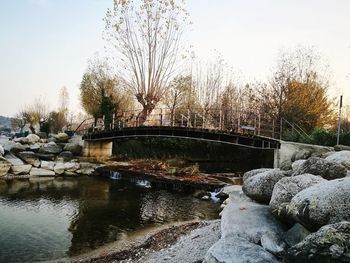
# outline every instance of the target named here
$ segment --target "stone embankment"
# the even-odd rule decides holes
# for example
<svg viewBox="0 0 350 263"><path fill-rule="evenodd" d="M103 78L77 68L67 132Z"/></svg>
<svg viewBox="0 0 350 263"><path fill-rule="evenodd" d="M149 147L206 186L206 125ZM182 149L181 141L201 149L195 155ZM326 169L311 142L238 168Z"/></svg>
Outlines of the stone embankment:
<svg viewBox="0 0 350 263"><path fill-rule="evenodd" d="M299 153L300 158L293 157L293 162L285 163L282 169L262 169L250 171L244 175L242 191L236 187L226 190L230 196L223 204L221 227L221 238L207 251L204 262L208 263L285 262L312 262L316 263L337 262L350 262L350 151L328 152L321 155L310 153Z"/></svg>
<svg viewBox="0 0 350 263"><path fill-rule="evenodd" d="M91 163L78 161L79 157L82 153L82 141L77 137L70 138L66 133L54 134L48 136L44 133L40 133L39 135L31 134L26 137L18 138L11 140L6 137L0 137L0 178L15 178L66 175L66 176L83 175L92 175L95 171L96 165Z"/></svg>

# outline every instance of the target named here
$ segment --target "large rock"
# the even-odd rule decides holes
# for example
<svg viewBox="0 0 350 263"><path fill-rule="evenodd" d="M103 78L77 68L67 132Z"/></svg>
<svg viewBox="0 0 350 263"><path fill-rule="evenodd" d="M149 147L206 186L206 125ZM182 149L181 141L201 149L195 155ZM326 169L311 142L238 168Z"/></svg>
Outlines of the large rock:
<svg viewBox="0 0 350 263"><path fill-rule="evenodd" d="M39 142L40 138L38 135L34 134L30 134L26 137L28 142L27 143L33 144Z"/></svg>
<svg viewBox="0 0 350 263"><path fill-rule="evenodd" d="M59 133L59 134L52 136L58 141L56 142L60 142L64 143L68 142L69 138L69 136L65 133Z"/></svg>
<svg viewBox="0 0 350 263"><path fill-rule="evenodd" d="M39 151L42 145L38 143L36 143L29 146L30 147L30 151L37 152Z"/></svg>
<svg viewBox="0 0 350 263"><path fill-rule="evenodd" d="M288 215L288 206L293 197L298 193L303 190L316 184L327 181L321 177L309 174L303 174L305 175L300 175L292 177L285 177L278 181L274 187L271 198L270 203L270 207L273 213L283 221L290 222Z"/></svg>
<svg viewBox="0 0 350 263"><path fill-rule="evenodd" d="M258 175L256 174L262 173L273 169L271 168L258 168L260 169L255 169L247 172L245 173L244 173L243 177L243 181L247 180L248 179L253 176Z"/></svg>
<svg viewBox="0 0 350 263"><path fill-rule="evenodd" d="M237 198L230 201L223 211L221 222L221 229L222 237L236 236L237 235L246 239L256 244L260 244L262 236L266 234L273 233L278 236L282 237L286 229L270 212L269 206L254 202L243 196L242 198L238 199Z"/></svg>
<svg viewBox="0 0 350 263"><path fill-rule="evenodd" d="M273 232L268 232L264 234L263 234L261 238L261 245L265 250L278 257L281 258L283 257L287 248L287 245L280 235L277 234Z"/></svg>
<svg viewBox="0 0 350 263"><path fill-rule="evenodd" d="M81 145L74 143L69 143L65 145L64 150L65 151L70 151L73 155L78 156L82 154L82 149L83 149Z"/></svg>
<svg viewBox="0 0 350 263"><path fill-rule="evenodd" d="M53 137L51 137L47 139L48 144L50 142L57 142L57 139Z"/></svg>
<svg viewBox="0 0 350 263"><path fill-rule="evenodd" d="M80 170L79 168L76 172L80 174L87 175L91 175L95 173L96 166L95 164L82 162L81 164L80 162Z"/></svg>
<svg viewBox="0 0 350 263"><path fill-rule="evenodd" d="M204 262L207 263L264 263L275 263L280 262L278 259L268 252L262 247L258 245L248 241L245 239L238 236L232 238L222 238L209 249L205 257Z"/></svg>
<svg viewBox="0 0 350 263"><path fill-rule="evenodd" d="M74 157L72 153L69 151L65 151L61 152L58 156L58 159L62 162L67 162L71 161Z"/></svg>
<svg viewBox="0 0 350 263"><path fill-rule="evenodd" d="M53 161L55 160L56 156L55 154L41 153L36 153L36 155L40 160Z"/></svg>
<svg viewBox="0 0 350 263"><path fill-rule="evenodd" d="M281 170L286 171L292 170L292 164L291 160L286 160L282 162L279 167Z"/></svg>
<svg viewBox="0 0 350 263"><path fill-rule="evenodd" d="M29 143L29 139L26 137L20 137L18 138L14 138L13 141L17 143L24 144L28 144Z"/></svg>
<svg viewBox="0 0 350 263"><path fill-rule="evenodd" d="M45 144L40 148L39 153L48 154L59 154L62 150L62 148L54 142L50 142L46 144Z"/></svg>
<svg viewBox="0 0 350 263"><path fill-rule="evenodd" d="M5 159L9 161L11 164L12 165L24 165L24 162L20 159L11 153L9 153L5 155Z"/></svg>
<svg viewBox="0 0 350 263"><path fill-rule="evenodd" d="M292 157L292 161L295 161L303 159L307 159L312 156L312 151L309 149L302 149L304 150L297 151Z"/></svg>
<svg viewBox="0 0 350 263"><path fill-rule="evenodd" d="M32 165L28 164L25 164L21 165L15 165L11 166L10 172L15 175L20 175L29 174L32 168Z"/></svg>
<svg viewBox="0 0 350 263"><path fill-rule="evenodd" d="M35 168L33 167L30 172L30 175L33 176L55 176L55 172L48 170L40 168Z"/></svg>
<svg viewBox="0 0 350 263"><path fill-rule="evenodd" d="M269 170L262 173L259 173L255 175L250 177L244 181L242 191L249 197L261 203L268 204L270 201L275 184L281 179L287 175L284 172L278 169L272 169L274 170Z"/></svg>
<svg viewBox="0 0 350 263"><path fill-rule="evenodd" d="M335 145L334 148L335 151L350 151L350 146L344 145Z"/></svg>
<svg viewBox="0 0 350 263"><path fill-rule="evenodd" d="M74 172L80 169L80 164L76 162L67 162L69 163L64 163L64 170L68 172Z"/></svg>
<svg viewBox="0 0 350 263"><path fill-rule="evenodd" d="M0 156L4 156L5 152L5 151L2 145L0 145Z"/></svg>
<svg viewBox="0 0 350 263"><path fill-rule="evenodd" d="M301 242L294 246L289 249L285 258L284 257L284 262L289 263L301 263L308 262L313 263L346 262L350 262L350 222L341 222L339 223L325 226L321 228L315 233L309 235Z"/></svg>
<svg viewBox="0 0 350 263"><path fill-rule="evenodd" d="M62 175L65 171L65 164L63 163L56 163L54 167L54 172L59 175Z"/></svg>
<svg viewBox="0 0 350 263"><path fill-rule="evenodd" d="M298 170L303 163L305 163L306 160L301 159L299 160L298 160L292 163L291 168L292 166L292 171L294 172Z"/></svg>
<svg viewBox="0 0 350 263"><path fill-rule="evenodd" d="M341 152L336 152L332 154L325 158L328 161L337 163L342 165L348 169L349 171L350 169L350 151L339 151Z"/></svg>
<svg viewBox="0 0 350 263"><path fill-rule="evenodd" d="M40 161L39 159L34 152L28 151L24 151L26 152L22 152L18 153L18 156L25 162L34 166L35 167L39 167L40 165Z"/></svg>
<svg viewBox="0 0 350 263"><path fill-rule="evenodd" d="M9 151L16 154L20 152L21 152L25 151L29 149L29 146L27 145L23 145L20 143L16 142L15 144L11 145Z"/></svg>
<svg viewBox="0 0 350 263"><path fill-rule="evenodd" d="M0 156L0 176L3 176L7 174L11 167L11 163L5 159L6 158Z"/></svg>
<svg viewBox="0 0 350 263"><path fill-rule="evenodd" d="M282 238L286 229L270 212L268 206L253 202L244 196L240 198L231 198L231 200L222 212L221 229L222 236L218 243L214 244L205 257L206 262L279 262L272 254L279 256L283 255L285 249L285 245Z"/></svg>
<svg viewBox="0 0 350 263"><path fill-rule="evenodd" d="M43 169L49 170L53 171L54 169L55 163L52 161L43 161L45 160L41 161L41 166L39 166Z"/></svg>
<svg viewBox="0 0 350 263"><path fill-rule="evenodd" d="M295 245L304 240L311 232L302 225L298 223L295 223L292 228L289 229L285 235L285 241L290 247Z"/></svg>
<svg viewBox="0 0 350 263"><path fill-rule="evenodd" d="M0 145L4 146L5 145L10 142L10 141L9 137L8 137L1 135L0 136Z"/></svg>
<svg viewBox="0 0 350 263"><path fill-rule="evenodd" d="M12 154L10 153L9 153L5 155L5 159L11 163L11 167L10 172L15 175L18 175L29 174L30 170L31 170L32 166L31 164L25 164L23 161Z"/></svg>
<svg viewBox="0 0 350 263"><path fill-rule="evenodd" d="M307 174L307 173L315 175L319 175L326 179L331 180L345 177L347 173L346 169L341 165L337 163L333 162L317 157L311 157L299 166L297 170L294 173L294 175Z"/></svg>
<svg viewBox="0 0 350 263"><path fill-rule="evenodd" d="M288 208L293 219L301 223L310 230L316 230L321 227L328 224L337 223L341 221L350 221L350 181L350 177L330 181L326 181L307 188L294 196L288 206Z"/></svg>

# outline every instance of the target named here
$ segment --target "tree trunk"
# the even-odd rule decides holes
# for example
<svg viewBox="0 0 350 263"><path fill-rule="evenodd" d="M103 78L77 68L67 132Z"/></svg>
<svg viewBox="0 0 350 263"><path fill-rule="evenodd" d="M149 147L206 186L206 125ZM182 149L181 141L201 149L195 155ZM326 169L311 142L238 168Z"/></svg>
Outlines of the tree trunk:
<svg viewBox="0 0 350 263"><path fill-rule="evenodd" d="M154 107L153 105L145 105L140 113L138 114L137 119L137 125L136 123L137 127L139 125L145 125L145 123L147 119L147 118L151 113L153 111Z"/></svg>
<svg viewBox="0 0 350 263"><path fill-rule="evenodd" d="M29 129L31 130L32 134L35 134L35 129L32 124L30 124Z"/></svg>

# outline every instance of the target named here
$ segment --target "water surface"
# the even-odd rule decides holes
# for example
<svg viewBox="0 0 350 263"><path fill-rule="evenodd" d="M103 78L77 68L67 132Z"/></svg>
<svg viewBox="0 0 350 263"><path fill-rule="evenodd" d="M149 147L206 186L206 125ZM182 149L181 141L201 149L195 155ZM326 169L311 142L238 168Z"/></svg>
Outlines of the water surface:
<svg viewBox="0 0 350 263"><path fill-rule="evenodd" d="M124 180L118 176L113 179L107 178L86 177L72 178L36 178L8 181L0 181L0 262L34 262L78 255L90 251L110 242L125 238L134 231L171 222L198 219L213 219L218 217L218 204L193 198L191 194L152 188L150 182Z"/></svg>

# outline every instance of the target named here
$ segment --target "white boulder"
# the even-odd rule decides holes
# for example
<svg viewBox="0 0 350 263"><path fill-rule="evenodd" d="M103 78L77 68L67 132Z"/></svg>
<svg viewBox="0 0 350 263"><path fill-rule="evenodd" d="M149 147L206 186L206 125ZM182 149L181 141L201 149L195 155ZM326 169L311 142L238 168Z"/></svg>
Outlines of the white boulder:
<svg viewBox="0 0 350 263"><path fill-rule="evenodd" d="M38 135L34 134L30 134L25 138L27 138L27 142L31 144L33 144L39 142L40 138Z"/></svg>

